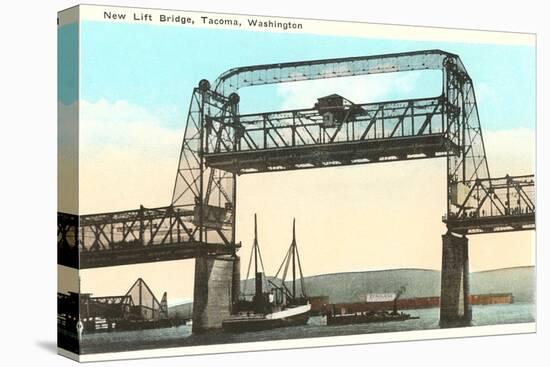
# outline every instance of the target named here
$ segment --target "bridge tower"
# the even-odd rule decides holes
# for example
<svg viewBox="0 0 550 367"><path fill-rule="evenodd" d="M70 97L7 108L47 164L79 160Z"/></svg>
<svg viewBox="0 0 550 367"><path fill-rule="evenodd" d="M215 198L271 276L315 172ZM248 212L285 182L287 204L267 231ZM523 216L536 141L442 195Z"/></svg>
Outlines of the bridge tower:
<svg viewBox="0 0 550 367"><path fill-rule="evenodd" d="M220 327L222 321L231 314L232 306L237 300L240 289L240 260L235 248L235 230L236 174L206 166L204 156L210 152L219 150L221 145L229 149L228 144L234 144L237 130L217 130L216 125L212 123L212 118L223 118L233 125L237 125L239 96L234 92L227 97L211 91L208 80L201 80L192 95L173 195L172 205L192 211L193 217L189 224L192 234L192 240L200 244L221 244L233 249L232 254L219 255L199 252L195 260L194 298L193 311L193 331L197 332ZM217 139L208 138L212 133Z"/></svg>
<svg viewBox="0 0 550 367"><path fill-rule="evenodd" d="M447 209L443 219L448 231L442 238L442 288L440 308L440 325L468 324L471 319L469 296L468 234L534 229L534 181L532 175L494 179L490 177L473 84L458 55L438 50L249 66L231 69L220 75L213 85L203 79L193 91L171 205L194 214L186 224L192 243L223 245L234 250L231 255L203 254L196 257L194 325L195 331L221 326L220 318L212 314L227 315L238 294L239 259L236 254L235 223L237 175L244 174L431 158L446 158ZM438 70L442 76L441 94L434 97L372 103L351 104L330 115L316 107L296 110L239 115L239 88L261 85L416 70Z"/></svg>
<svg viewBox="0 0 550 367"><path fill-rule="evenodd" d="M445 327L467 325L471 322L472 317L471 306L469 302L469 260L468 255L469 249L468 238L465 236L458 236L449 231L442 236L442 254L440 308L440 326Z"/></svg>

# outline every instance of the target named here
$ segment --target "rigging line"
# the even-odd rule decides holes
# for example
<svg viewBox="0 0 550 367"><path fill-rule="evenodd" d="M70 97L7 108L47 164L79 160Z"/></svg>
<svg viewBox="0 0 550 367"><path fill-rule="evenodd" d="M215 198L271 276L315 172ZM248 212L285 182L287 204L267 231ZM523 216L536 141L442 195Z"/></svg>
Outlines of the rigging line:
<svg viewBox="0 0 550 367"><path fill-rule="evenodd" d="M287 254L284 259L282 265L284 265L284 269L282 274L281 275L281 280L283 283L284 285L284 279L286 279L286 275L288 270L289 261L290 257L290 251L291 250L287 251Z"/></svg>
<svg viewBox="0 0 550 367"><path fill-rule="evenodd" d="M303 275L302 270L299 253L296 245L296 255L298 262L298 266L300 275L300 279L302 295L305 296L305 294L304 279Z"/></svg>
<svg viewBox="0 0 550 367"><path fill-rule="evenodd" d="M267 291L268 285L267 280L267 276L265 270L261 253L259 246L257 248L260 261L260 266L261 264L262 271L264 275L263 279L265 283L266 289Z"/></svg>
<svg viewBox="0 0 550 367"><path fill-rule="evenodd" d="M295 219L293 219L292 235L292 239L291 246L293 250L292 251L292 273L293 277L292 281L293 291L293 297L296 298L296 270L295 268L296 264L296 260L297 246L295 232Z"/></svg>
<svg viewBox="0 0 550 367"><path fill-rule="evenodd" d="M248 266L247 273L245 280L245 285L243 291L240 293L245 294L246 294L245 292L247 288L249 279L249 275L252 259L254 249L254 245L251 249L251 253L250 254Z"/></svg>
<svg viewBox="0 0 550 367"><path fill-rule="evenodd" d="M289 250L287 250L287 252L284 257L282 262L275 275L275 277L277 277L281 270L285 262L288 255Z"/></svg>
<svg viewBox="0 0 550 367"><path fill-rule="evenodd" d="M288 254L289 255L285 258L286 262L284 271L282 277L281 282L283 287L289 292L290 292L286 286L285 282L288 269L290 262L290 252L292 248L290 248Z"/></svg>

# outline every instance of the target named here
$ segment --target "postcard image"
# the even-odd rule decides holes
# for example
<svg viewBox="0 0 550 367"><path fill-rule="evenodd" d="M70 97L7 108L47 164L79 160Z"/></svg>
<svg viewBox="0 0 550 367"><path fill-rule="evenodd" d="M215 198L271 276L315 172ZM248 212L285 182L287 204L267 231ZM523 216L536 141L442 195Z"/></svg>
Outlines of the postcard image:
<svg viewBox="0 0 550 367"><path fill-rule="evenodd" d="M536 35L485 31L91 5L80 5L58 13L58 353L80 361L132 358L534 332L536 324L535 295L535 219Z"/></svg>

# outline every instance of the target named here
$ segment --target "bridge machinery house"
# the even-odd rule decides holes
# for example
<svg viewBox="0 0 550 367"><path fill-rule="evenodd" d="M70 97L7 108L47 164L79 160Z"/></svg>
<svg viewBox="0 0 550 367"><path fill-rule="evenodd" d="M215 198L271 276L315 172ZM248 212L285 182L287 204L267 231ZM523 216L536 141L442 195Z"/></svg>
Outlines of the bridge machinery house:
<svg viewBox="0 0 550 367"><path fill-rule="evenodd" d="M331 128L336 127L347 121L353 120L356 113L363 111L362 108L339 94L331 94L324 97L318 98L318 102L313 107L318 110L323 119L321 124L325 128Z"/></svg>

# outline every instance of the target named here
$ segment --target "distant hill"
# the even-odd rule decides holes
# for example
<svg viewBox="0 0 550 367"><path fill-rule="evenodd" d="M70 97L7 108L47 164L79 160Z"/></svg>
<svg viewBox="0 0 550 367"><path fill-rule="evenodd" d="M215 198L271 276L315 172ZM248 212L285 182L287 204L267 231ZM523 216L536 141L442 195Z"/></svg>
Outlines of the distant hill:
<svg viewBox="0 0 550 367"><path fill-rule="evenodd" d="M518 267L471 273L471 294L492 293L512 293L515 302L534 302L536 294L536 274L535 267Z"/></svg>
<svg viewBox="0 0 550 367"><path fill-rule="evenodd" d="M191 318L192 314L192 302L169 306L168 309L168 313L169 317L187 318Z"/></svg>
<svg viewBox="0 0 550 367"><path fill-rule="evenodd" d="M331 302L350 302L364 300L365 293L377 293L394 292L402 286L406 286L406 291L401 297L406 298L436 296L440 295L440 271L417 269L397 269L390 270L329 274L304 278L306 289L309 295L328 295ZM470 273L470 294L501 293L512 293L516 302L533 302L535 292L535 274L534 267L518 267Z"/></svg>
<svg viewBox="0 0 550 367"><path fill-rule="evenodd" d="M364 301L366 293L386 293L398 291L402 286L406 286L406 292L401 296L406 298L419 297L426 297L440 294L440 272L434 270L412 269L397 269L395 270L369 271L361 272L328 274L304 278L307 294L312 296L317 295L328 295L330 303Z"/></svg>
<svg viewBox="0 0 550 367"><path fill-rule="evenodd" d="M440 293L440 271L420 269L394 269L388 270L327 274L308 277L303 278L308 296L328 295L331 303L363 301L366 293L381 293L394 292L402 286L406 286L406 291L401 297L406 298L438 296ZM470 273L470 288L471 294L501 293L512 293L515 302L533 302L535 297L535 268L530 267L517 267ZM190 304L169 307L169 311L190 314ZM254 282L249 279L246 292L253 292ZM245 281L241 280L241 289L244 289Z"/></svg>

